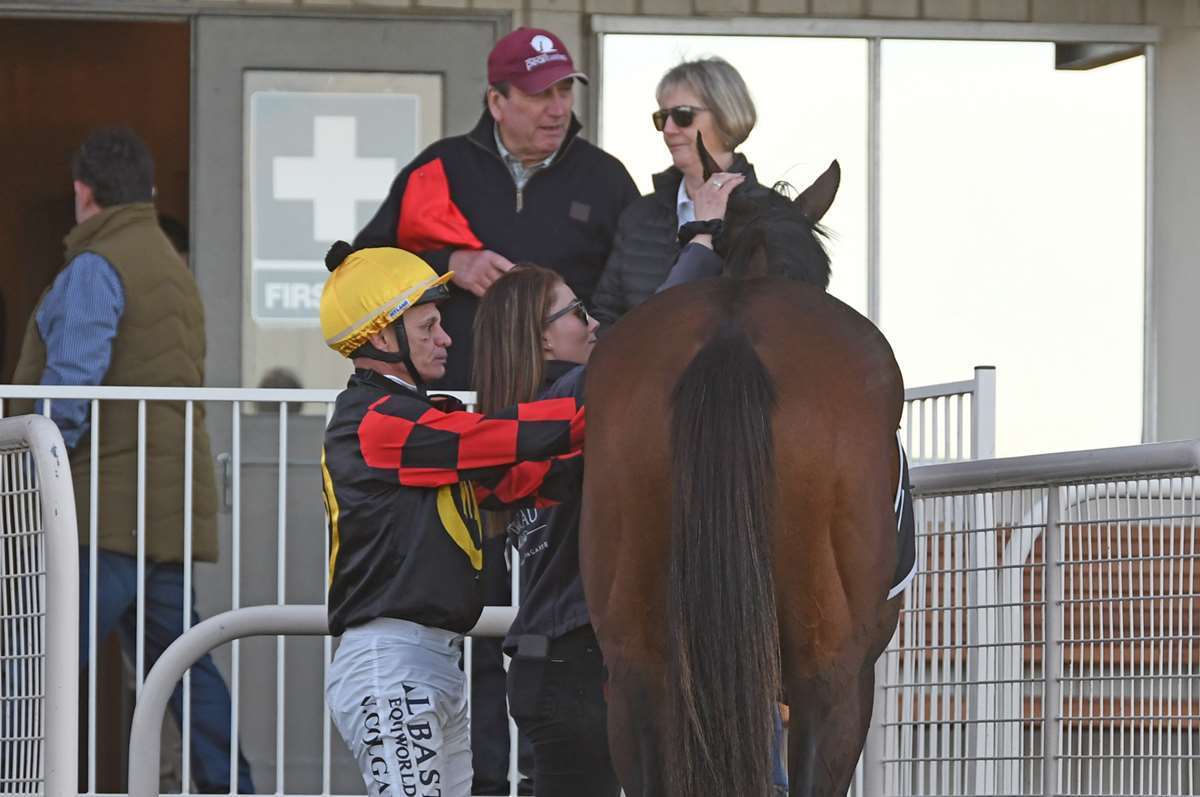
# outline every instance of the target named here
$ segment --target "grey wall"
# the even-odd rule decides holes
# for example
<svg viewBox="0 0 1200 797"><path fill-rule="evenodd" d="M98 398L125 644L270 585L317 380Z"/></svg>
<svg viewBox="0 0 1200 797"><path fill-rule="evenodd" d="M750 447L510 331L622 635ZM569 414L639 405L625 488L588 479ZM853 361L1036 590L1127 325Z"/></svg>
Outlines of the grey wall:
<svg viewBox="0 0 1200 797"><path fill-rule="evenodd" d="M1164 440L1200 436L1200 369L1197 362L1197 341L1200 337L1200 318L1195 307L1200 293L1200 143L1200 11L1190 20L1192 24L1164 28L1158 55L1156 87L1154 191L1152 330L1157 342L1157 439Z"/></svg>

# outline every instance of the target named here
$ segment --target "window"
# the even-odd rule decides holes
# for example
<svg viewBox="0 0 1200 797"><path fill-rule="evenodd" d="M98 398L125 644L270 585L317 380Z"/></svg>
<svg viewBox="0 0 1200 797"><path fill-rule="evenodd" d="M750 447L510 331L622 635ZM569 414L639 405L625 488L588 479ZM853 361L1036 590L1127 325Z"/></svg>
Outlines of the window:
<svg viewBox="0 0 1200 797"><path fill-rule="evenodd" d="M976 364L997 366L997 452L1000 456L1137 443L1141 438L1145 325L1145 59L1141 56L1087 71L1056 71L1051 43L608 33L602 36L601 145L624 161L644 192L650 189L650 174L670 164L660 137L650 125L656 83L666 70L681 60L712 54L723 56L743 73L759 108L759 124L742 149L765 184L781 178L803 187L835 156L843 166L843 187L825 222L832 229L833 293L865 314L870 289L879 296L878 323L889 338L909 386L966 379ZM869 126L878 122L877 230L869 228ZM870 69L878 68L878 117L871 115ZM870 235L878 235L878 267L873 274L867 257Z"/></svg>
<svg viewBox="0 0 1200 797"><path fill-rule="evenodd" d="M622 160L644 193L651 191L651 175L672 165L661 135L653 129L650 116L658 108L654 92L661 75L680 61L712 56L722 56L739 70L751 91L759 117L754 132L739 149L755 168L758 180L768 186L783 179L802 191L837 158L843 171L838 198L822 223L833 233L827 244L833 264L830 292L865 314L867 297L867 81L868 67L867 42L862 39L828 39L783 37L610 35L605 37L601 103L601 143L604 148ZM797 75L821 75L821 79L797 81Z"/></svg>

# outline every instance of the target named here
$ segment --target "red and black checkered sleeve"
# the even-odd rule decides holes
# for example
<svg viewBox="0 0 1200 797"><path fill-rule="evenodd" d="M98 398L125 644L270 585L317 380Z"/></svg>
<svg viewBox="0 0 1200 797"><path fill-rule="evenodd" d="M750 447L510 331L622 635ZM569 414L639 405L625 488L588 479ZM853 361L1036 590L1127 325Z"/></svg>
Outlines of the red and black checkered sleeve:
<svg viewBox="0 0 1200 797"><path fill-rule="evenodd" d="M577 452L543 461L525 462L504 470L495 470L474 479L476 500L483 509L494 510L521 508L544 508L560 503L580 491L583 474L583 453Z"/></svg>
<svg viewBox="0 0 1200 797"><path fill-rule="evenodd" d="M359 442L365 462L370 467L395 469L401 484L416 487L437 487L462 481L484 479L490 482L499 478L494 469L506 470L521 462L539 462L580 451L583 444L585 413L581 403L573 398L559 398L525 403L489 416L463 411L448 412L395 397L385 397L371 406L359 426Z"/></svg>

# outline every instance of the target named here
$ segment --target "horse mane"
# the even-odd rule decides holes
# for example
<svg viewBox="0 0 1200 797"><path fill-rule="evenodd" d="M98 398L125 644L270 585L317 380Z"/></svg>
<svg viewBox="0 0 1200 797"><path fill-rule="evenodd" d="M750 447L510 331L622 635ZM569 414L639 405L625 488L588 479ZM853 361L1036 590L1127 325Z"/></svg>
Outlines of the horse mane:
<svg viewBox="0 0 1200 797"><path fill-rule="evenodd" d="M725 259L725 274L735 277L774 275L808 283L824 289L828 287L831 272L829 255L822 242L829 234L821 225L810 222L798 209L788 194L797 190L788 183L781 182L772 187L756 186L735 191L728 203L725 228L714 243L714 248Z"/></svg>

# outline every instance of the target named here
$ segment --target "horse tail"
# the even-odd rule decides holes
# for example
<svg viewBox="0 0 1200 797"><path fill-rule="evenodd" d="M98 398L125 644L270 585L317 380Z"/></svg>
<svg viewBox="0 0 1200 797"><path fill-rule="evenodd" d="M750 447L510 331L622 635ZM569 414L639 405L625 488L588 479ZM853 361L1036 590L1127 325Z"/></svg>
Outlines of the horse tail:
<svg viewBox="0 0 1200 797"><path fill-rule="evenodd" d="M774 501L774 458L771 415L775 400L774 382L737 321L725 321L682 373L672 396L671 447L674 468L667 619L670 710L663 747L667 794L678 797L724 794L763 795L770 793L774 705L780 693L780 660L772 563L772 520Z"/></svg>

